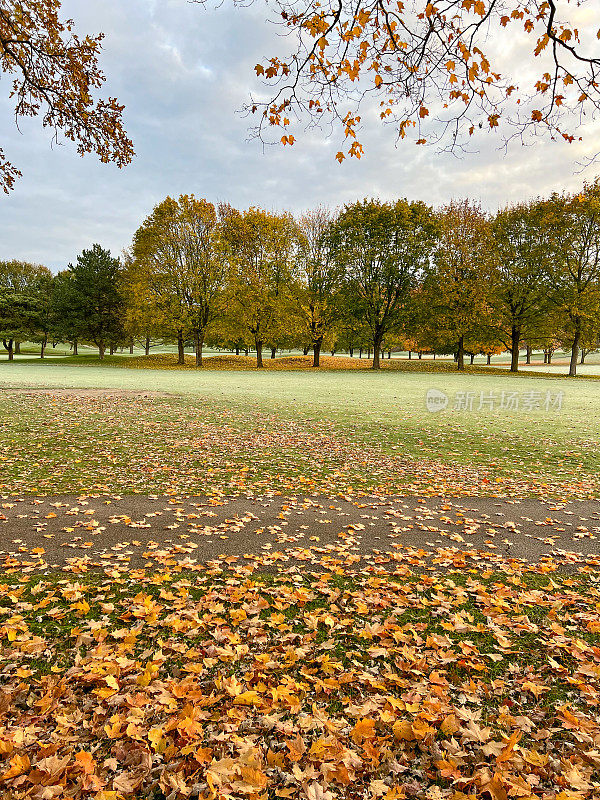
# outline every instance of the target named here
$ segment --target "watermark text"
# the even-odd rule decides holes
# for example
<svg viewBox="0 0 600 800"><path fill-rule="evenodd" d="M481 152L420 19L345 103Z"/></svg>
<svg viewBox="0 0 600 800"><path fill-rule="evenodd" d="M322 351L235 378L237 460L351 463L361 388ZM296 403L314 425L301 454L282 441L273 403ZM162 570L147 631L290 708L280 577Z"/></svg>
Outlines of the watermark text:
<svg viewBox="0 0 600 800"><path fill-rule="evenodd" d="M426 394L425 402L427 410L432 413L448 410L461 412L498 411L520 411L528 413L537 411L550 412L561 411L563 404L564 394L561 390L557 392L532 390L526 391L491 390L487 391L457 391L452 395L435 388L429 388Z"/></svg>

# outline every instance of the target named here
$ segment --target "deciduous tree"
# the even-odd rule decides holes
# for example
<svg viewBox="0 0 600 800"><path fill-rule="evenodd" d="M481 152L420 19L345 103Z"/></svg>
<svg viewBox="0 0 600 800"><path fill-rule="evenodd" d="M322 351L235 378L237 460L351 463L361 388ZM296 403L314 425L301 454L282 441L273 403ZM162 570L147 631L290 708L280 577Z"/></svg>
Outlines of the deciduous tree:
<svg viewBox="0 0 600 800"><path fill-rule="evenodd" d="M343 283L344 271L338 260L334 259L329 235L333 217L330 211L322 206L302 215L298 222L300 231L298 252L293 271L292 293L306 341L311 343L313 350L313 366L318 367L320 363L320 353L324 338L329 333L340 314L340 291Z"/></svg>
<svg viewBox="0 0 600 800"><path fill-rule="evenodd" d="M27 337L30 328L31 316L33 311L30 296L21 291L0 287L0 339L7 352L9 361L13 361L15 340L19 341Z"/></svg>
<svg viewBox="0 0 600 800"><path fill-rule="evenodd" d="M298 231L293 218L287 214L278 215L253 207L244 212L230 212L224 221L223 233L232 270L232 284L230 288L230 300L236 307L245 329L251 335L256 349L257 367L263 367L262 352L265 342L277 340L277 332L281 322L281 310L297 247Z"/></svg>
<svg viewBox="0 0 600 800"><path fill-rule="evenodd" d="M21 340L25 339L41 343L41 356L43 357L51 322L52 275L46 267L22 261L13 260L0 262L0 288L3 292L5 346L11 358ZM9 317L13 322L6 324Z"/></svg>
<svg viewBox="0 0 600 800"><path fill-rule="evenodd" d="M458 370L464 370L465 341L480 339L481 328L489 316L488 294L493 254L493 247L489 222L479 205L466 200L450 202L439 214L440 240L424 284L425 301L443 336L449 340L455 342Z"/></svg>
<svg viewBox="0 0 600 800"><path fill-rule="evenodd" d="M344 270L348 288L348 300L353 312L369 328L373 349L373 369L379 369L381 345L386 334L400 325L411 290L429 262L437 233L436 223L431 209L423 203L400 200L394 203L385 203L375 200L365 200L344 207L332 228L331 241L335 259Z"/></svg>
<svg viewBox="0 0 600 800"><path fill-rule="evenodd" d="M586 183L581 193L573 195L553 195L547 204L552 226L555 232L552 256L554 268L552 277L554 286L553 298L564 319L564 331L570 343L571 353L569 375L575 377L580 344L587 328L600 313L600 182L597 178L593 183Z"/></svg>
<svg viewBox="0 0 600 800"><path fill-rule="evenodd" d="M495 314L500 335L506 347L511 353L511 371L517 372L520 347L523 338L531 339L547 309L547 299L551 286L551 239L552 233L549 216L546 212L544 203L540 201L512 205L501 210L492 221L492 233L497 256L493 264L489 300Z"/></svg>
<svg viewBox="0 0 600 800"><path fill-rule="evenodd" d="M157 206L135 234L132 250L133 263L130 271L140 305L145 306L149 301L177 338L179 347L179 362L183 364L183 339L189 335L194 339L197 365L201 366L204 339L208 328L215 318L226 282L227 263L221 248L219 218L214 205L204 199L197 199L192 195L181 195L178 200L169 197Z"/></svg>

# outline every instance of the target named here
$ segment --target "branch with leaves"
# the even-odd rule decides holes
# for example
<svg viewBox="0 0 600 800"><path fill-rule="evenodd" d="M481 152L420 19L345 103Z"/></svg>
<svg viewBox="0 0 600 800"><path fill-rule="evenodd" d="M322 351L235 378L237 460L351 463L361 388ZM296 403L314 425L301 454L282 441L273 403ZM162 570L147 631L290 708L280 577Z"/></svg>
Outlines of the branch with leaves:
<svg viewBox="0 0 600 800"><path fill-rule="evenodd" d="M417 144L433 143L453 151L464 147L475 131L499 129L504 141L542 136L573 142L578 136L577 129L582 117L594 118L600 109L599 77L600 59L595 48L600 32L577 29L577 19L586 0L565 0L560 11L555 0L311 0L269 0L274 20L283 26L293 47L285 57L274 56L254 68L272 89L270 99L247 106L259 118L253 133L264 138L269 127L283 128L282 144L293 145L297 122L340 124L346 145L336 154L339 162L348 156L361 157L363 149L357 134L361 121L361 105L366 97L378 100L380 121L394 124L399 138L412 137ZM492 44L504 41L518 48L519 54L502 70Z"/></svg>
<svg viewBox="0 0 600 800"><path fill-rule="evenodd" d="M52 129L56 142L60 134L77 144L78 154L95 153L103 163L115 162L120 168L131 162L134 154L133 144L124 130L122 118L124 107L114 98L96 98L95 93L105 83L105 77L99 68L98 61L104 35L80 37L74 30L74 21L60 19L61 0L0 0L0 72L12 77L10 97L15 103L15 122L24 117L42 117L43 126ZM21 174L7 159L0 147L0 186L7 193Z"/></svg>

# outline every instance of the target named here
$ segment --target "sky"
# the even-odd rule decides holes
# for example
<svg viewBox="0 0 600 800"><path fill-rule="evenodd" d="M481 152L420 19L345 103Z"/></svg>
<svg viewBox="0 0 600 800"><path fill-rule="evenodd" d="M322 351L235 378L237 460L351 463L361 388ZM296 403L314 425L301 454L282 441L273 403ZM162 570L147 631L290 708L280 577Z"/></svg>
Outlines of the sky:
<svg viewBox="0 0 600 800"><path fill-rule="evenodd" d="M366 114L361 139L367 153L362 160L347 159L341 165L334 159L341 143L338 135L328 138L326 133L307 133L293 147L265 146L248 135L249 120L239 112L252 92L260 92L253 65L282 50L275 28L265 21L265 4L260 0L246 8L234 8L230 0L203 6L178 0L63 0L64 14L75 19L79 32L106 34L101 64L108 79L103 94L117 97L126 106L125 125L137 151L134 162L125 169L100 164L91 154L81 159L72 143L55 144L37 120L25 120L16 128L8 96L9 80L0 76L0 143L6 155L24 173L9 196L0 195L0 260L17 259L44 264L54 270L66 268L82 250L97 242L117 254L130 244L134 232L155 205L169 195L187 193L243 208L253 205L296 213L322 203L335 206L364 197L420 199L437 206L457 197L471 197L492 211L505 204L562 189L573 190L600 171L598 164L582 173L579 164L597 148L599 128L592 123L583 127L585 142L571 145L541 141L527 148L514 143L506 154L499 137L488 134L473 142L473 152L461 157L408 143L397 144L393 128L379 125L375 113Z"/></svg>

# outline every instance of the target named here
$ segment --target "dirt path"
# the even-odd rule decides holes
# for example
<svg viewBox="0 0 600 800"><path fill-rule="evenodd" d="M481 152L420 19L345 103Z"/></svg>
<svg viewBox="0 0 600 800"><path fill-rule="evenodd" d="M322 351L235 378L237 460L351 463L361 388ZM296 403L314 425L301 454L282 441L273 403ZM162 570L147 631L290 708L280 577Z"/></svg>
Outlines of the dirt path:
<svg viewBox="0 0 600 800"><path fill-rule="evenodd" d="M175 498L152 496L70 496L39 498L26 497L0 501L0 568L35 571L60 568L78 572L101 567L124 568L154 567L174 563L209 564L240 561L264 570L341 568L382 568L401 565L504 565L515 558L534 565L548 560L571 570L583 564L600 565L600 502L580 501L557 504L531 499L500 501L492 498L422 499L415 497L392 498L330 499L314 496L285 498L275 494L252 498Z"/></svg>

